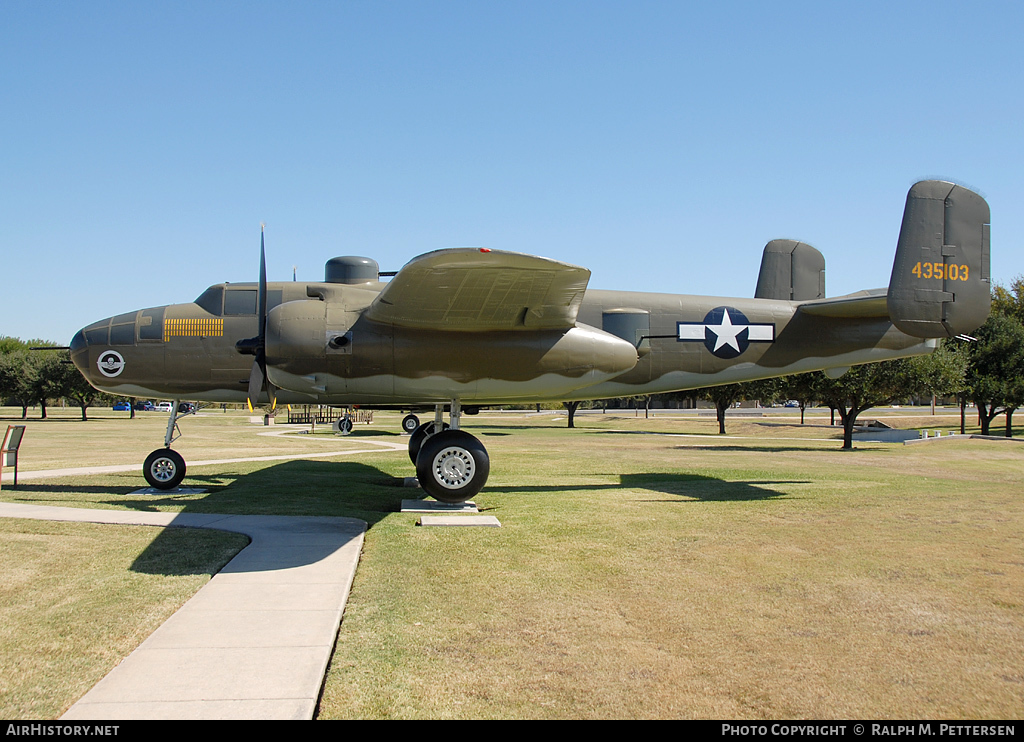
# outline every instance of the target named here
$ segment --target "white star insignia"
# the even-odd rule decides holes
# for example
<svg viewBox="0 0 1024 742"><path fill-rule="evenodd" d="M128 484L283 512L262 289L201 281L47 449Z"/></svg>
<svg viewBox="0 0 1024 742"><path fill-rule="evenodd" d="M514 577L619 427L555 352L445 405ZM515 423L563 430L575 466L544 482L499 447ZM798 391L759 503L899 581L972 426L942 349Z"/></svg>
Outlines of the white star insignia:
<svg viewBox="0 0 1024 742"><path fill-rule="evenodd" d="M729 345L738 352L741 351L737 337L740 332L748 329L748 325L733 325L727 309L723 310L723 316L721 324L717 326L710 325L706 325L707 329L711 330L716 335L717 339L715 344L714 351L718 351L722 346Z"/></svg>

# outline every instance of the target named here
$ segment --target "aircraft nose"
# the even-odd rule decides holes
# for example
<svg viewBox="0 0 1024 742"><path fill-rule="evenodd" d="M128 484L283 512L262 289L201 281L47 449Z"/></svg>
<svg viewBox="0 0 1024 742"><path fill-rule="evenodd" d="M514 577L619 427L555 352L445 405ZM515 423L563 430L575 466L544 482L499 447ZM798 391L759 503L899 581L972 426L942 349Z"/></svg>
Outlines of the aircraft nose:
<svg viewBox="0 0 1024 742"><path fill-rule="evenodd" d="M82 328L74 336L69 347L72 361L87 380L95 386L101 387L120 371L124 364L124 357L116 351L108 348L116 338L112 338L111 324L116 318L106 318ZM130 344L134 344L134 316L131 325L124 324L125 329L130 328L131 339L127 338L128 333L124 333ZM120 344L124 344L123 339Z"/></svg>
<svg viewBox="0 0 1024 742"><path fill-rule="evenodd" d="M90 376L88 369L88 345L83 328L76 333L71 341L69 348L71 359L74 364L85 377L89 380Z"/></svg>

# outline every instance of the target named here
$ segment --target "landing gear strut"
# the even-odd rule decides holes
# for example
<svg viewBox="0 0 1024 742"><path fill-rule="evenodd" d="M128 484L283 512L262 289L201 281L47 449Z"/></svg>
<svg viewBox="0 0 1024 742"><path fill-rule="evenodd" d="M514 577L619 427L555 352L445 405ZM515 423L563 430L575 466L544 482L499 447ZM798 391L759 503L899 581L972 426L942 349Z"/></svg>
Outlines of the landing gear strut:
<svg viewBox="0 0 1024 742"><path fill-rule="evenodd" d="M410 458L414 461L420 486L438 501L449 503L465 502L477 494L484 485L489 475L489 457L482 443L475 437L459 429L461 411L460 402L453 400L451 406L450 425L443 423L443 405L435 406L435 420L419 427L411 436L409 446Z"/></svg>
<svg viewBox="0 0 1024 742"><path fill-rule="evenodd" d="M164 447L154 451L146 458L143 469L144 478L150 486L157 489L168 490L176 488L184 478L186 471L186 465L182 456L169 448L171 443L181 435L177 425L177 419L194 413L194 409L190 410L188 406L180 405L180 400L174 399L172 406L165 436Z"/></svg>

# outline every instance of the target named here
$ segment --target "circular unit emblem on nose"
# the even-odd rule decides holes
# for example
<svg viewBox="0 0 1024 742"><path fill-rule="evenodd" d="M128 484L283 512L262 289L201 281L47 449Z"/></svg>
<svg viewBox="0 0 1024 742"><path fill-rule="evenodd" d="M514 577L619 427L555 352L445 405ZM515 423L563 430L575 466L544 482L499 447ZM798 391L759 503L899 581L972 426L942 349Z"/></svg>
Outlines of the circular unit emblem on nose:
<svg viewBox="0 0 1024 742"><path fill-rule="evenodd" d="M97 360L97 367L100 373L107 377L117 377L123 370L126 363L120 353L112 350L106 350L100 354Z"/></svg>

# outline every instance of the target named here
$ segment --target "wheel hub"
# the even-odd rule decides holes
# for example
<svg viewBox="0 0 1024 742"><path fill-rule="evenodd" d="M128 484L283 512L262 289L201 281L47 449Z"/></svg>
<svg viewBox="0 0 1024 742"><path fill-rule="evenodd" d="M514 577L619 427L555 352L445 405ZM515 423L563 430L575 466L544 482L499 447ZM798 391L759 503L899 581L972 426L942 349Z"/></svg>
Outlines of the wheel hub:
<svg viewBox="0 0 1024 742"><path fill-rule="evenodd" d="M457 447L448 447L441 450L434 458L432 469L435 478L439 484L448 489L457 489L462 487L472 480L475 469L474 459L468 450Z"/></svg>
<svg viewBox="0 0 1024 742"><path fill-rule="evenodd" d="M174 462L166 458L160 458L153 462L151 469L153 476L158 480L164 482L169 481L175 476L176 468Z"/></svg>

